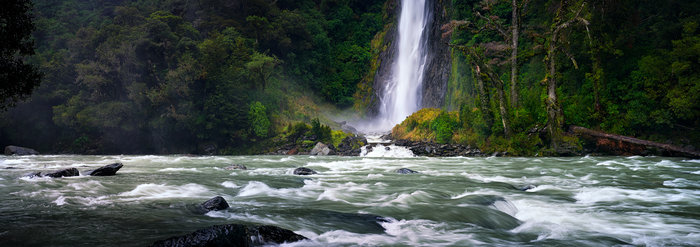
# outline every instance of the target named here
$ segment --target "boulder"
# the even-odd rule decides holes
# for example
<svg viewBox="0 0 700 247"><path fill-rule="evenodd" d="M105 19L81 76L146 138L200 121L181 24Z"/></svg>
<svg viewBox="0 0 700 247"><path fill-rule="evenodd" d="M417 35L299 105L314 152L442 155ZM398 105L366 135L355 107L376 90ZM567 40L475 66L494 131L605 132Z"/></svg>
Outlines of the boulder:
<svg viewBox="0 0 700 247"><path fill-rule="evenodd" d="M304 167L300 167L298 168L297 168L292 172L296 175L310 175L317 174L317 172L309 168Z"/></svg>
<svg viewBox="0 0 700 247"><path fill-rule="evenodd" d="M34 149L9 145L11 146L6 146L4 151L5 155L38 155L39 153L35 150Z"/></svg>
<svg viewBox="0 0 700 247"><path fill-rule="evenodd" d="M45 176L55 178L65 177L78 176L79 176L79 171L75 168L67 168L69 169L65 169L50 173L44 174L42 175Z"/></svg>
<svg viewBox="0 0 700 247"><path fill-rule="evenodd" d="M224 168L226 170L247 170L247 167L245 165L239 164L233 164L229 166Z"/></svg>
<svg viewBox="0 0 700 247"><path fill-rule="evenodd" d="M295 147L285 153L287 155L295 155L299 153L299 151L298 147Z"/></svg>
<svg viewBox="0 0 700 247"><path fill-rule="evenodd" d="M336 152L338 155L345 156L359 156L361 152L361 147L367 145L367 139L362 136L347 136L338 144Z"/></svg>
<svg viewBox="0 0 700 247"><path fill-rule="evenodd" d="M114 163L96 169L94 170L90 170L85 172L86 175L95 176L111 176L115 175L118 170L123 167L123 163Z"/></svg>
<svg viewBox="0 0 700 247"><path fill-rule="evenodd" d="M396 173L403 174L408 174L419 173L419 172L406 168L401 168L397 170L396 169Z"/></svg>
<svg viewBox="0 0 700 247"><path fill-rule="evenodd" d="M297 234L289 230L269 225L256 226L237 224L229 224L227 225L217 225L190 233L185 235L173 237L163 240L155 242L152 246L156 247L174 247L197 246L219 247L228 246L257 246L287 243L295 242L308 239L306 237Z"/></svg>
<svg viewBox="0 0 700 247"><path fill-rule="evenodd" d="M331 151L331 149L325 144L321 142L317 142L316 144L310 152L310 155L328 155Z"/></svg>
<svg viewBox="0 0 700 247"><path fill-rule="evenodd" d="M217 196L215 197L210 199L201 204L202 208L203 208L207 211L215 211L222 210L226 209L230 207L226 200L222 197L221 196Z"/></svg>

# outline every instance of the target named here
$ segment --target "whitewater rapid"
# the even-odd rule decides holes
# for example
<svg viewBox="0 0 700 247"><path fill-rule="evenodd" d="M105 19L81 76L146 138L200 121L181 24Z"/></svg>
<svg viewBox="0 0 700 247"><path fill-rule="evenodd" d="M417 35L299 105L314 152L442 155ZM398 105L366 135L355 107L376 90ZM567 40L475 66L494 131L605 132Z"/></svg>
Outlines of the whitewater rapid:
<svg viewBox="0 0 700 247"><path fill-rule="evenodd" d="M676 158L640 157L507 158L503 157L470 158L386 157L246 156L58 156L0 156L0 246L33 245L76 246L110 245L129 246L144 246L161 239L190 232L211 225L233 223L270 224L290 229L311 239L287 246L509 246L542 245L609 246L615 245L692 246L700 242L698 206L700 202L700 161ZM82 176L56 179L21 177L25 173L73 167L83 171L118 161L125 165L115 177ZM194 206L214 196L222 196L230 203L231 209L199 215L193 210ZM366 214L385 217L377 230L361 216ZM317 170L318 175L296 176L291 171L302 166ZM249 170L223 170L232 163L247 165ZM394 172L401 167L421 172L405 175Z"/></svg>

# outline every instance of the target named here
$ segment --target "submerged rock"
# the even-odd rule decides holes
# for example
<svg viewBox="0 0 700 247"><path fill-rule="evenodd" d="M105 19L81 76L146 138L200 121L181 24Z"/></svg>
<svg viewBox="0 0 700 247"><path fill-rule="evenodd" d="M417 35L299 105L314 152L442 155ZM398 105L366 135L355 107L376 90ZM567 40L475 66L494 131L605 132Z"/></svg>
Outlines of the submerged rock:
<svg viewBox="0 0 700 247"><path fill-rule="evenodd" d="M22 147L10 145L11 146L6 146L4 150L5 155L36 155L40 154L36 150L29 148Z"/></svg>
<svg viewBox="0 0 700 247"><path fill-rule="evenodd" d="M419 172L406 168L401 168L397 170L396 169L396 173L403 174L408 174L419 173Z"/></svg>
<svg viewBox="0 0 700 247"><path fill-rule="evenodd" d="M247 170L247 167L245 165L239 164L233 164L229 166L224 168L226 170Z"/></svg>
<svg viewBox="0 0 700 247"><path fill-rule="evenodd" d="M206 210L207 211L215 211L222 210L226 209L230 207L226 200L222 197L221 196L217 196L215 197L210 199L201 204L202 208Z"/></svg>
<svg viewBox="0 0 700 247"><path fill-rule="evenodd" d="M75 176L79 176L79 171L75 168L67 168L69 169L65 169L50 173L44 174L43 176L51 177L53 178L68 177Z"/></svg>
<svg viewBox="0 0 700 247"><path fill-rule="evenodd" d="M317 172L309 168L303 167L298 167L300 168L296 168L293 172L293 174L298 175L310 175L317 174Z"/></svg>
<svg viewBox="0 0 700 247"><path fill-rule="evenodd" d="M331 151L331 149L325 144L321 142L317 142L316 144L310 152L309 154L312 155L328 155Z"/></svg>
<svg viewBox="0 0 700 247"><path fill-rule="evenodd" d="M236 224L230 224L226 225L217 225L203 229L181 236L174 237L155 242L152 246L163 247L205 246L212 247L237 246L260 246L264 245L288 243L306 240L307 238L292 231L274 226L265 225L259 226L255 226Z"/></svg>
<svg viewBox="0 0 700 247"><path fill-rule="evenodd" d="M522 191L526 191L536 188L536 186L531 184L527 184L529 185L526 185L522 187L518 188L518 189Z"/></svg>
<svg viewBox="0 0 700 247"><path fill-rule="evenodd" d="M96 169L94 170L90 170L85 172L86 175L95 176L111 176L115 175L118 170L123 167L123 163L114 163Z"/></svg>

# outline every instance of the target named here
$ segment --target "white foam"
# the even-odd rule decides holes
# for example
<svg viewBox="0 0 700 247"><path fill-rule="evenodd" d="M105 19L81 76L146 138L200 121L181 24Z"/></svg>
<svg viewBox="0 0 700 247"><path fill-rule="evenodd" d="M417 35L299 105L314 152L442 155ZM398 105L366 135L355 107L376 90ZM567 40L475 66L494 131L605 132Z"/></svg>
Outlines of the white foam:
<svg viewBox="0 0 700 247"><path fill-rule="evenodd" d="M654 166L658 166L672 168L681 168L683 167L674 162L669 160L663 160L654 164Z"/></svg>
<svg viewBox="0 0 700 247"><path fill-rule="evenodd" d="M406 147L398 146L392 144L388 146L378 145L372 148L372 151L370 152L367 151L367 146L362 147L360 156L365 157L385 157L402 158L415 157L412 151Z"/></svg>
<svg viewBox="0 0 700 247"><path fill-rule="evenodd" d="M76 190L83 192L91 192L93 193L100 189L105 188L99 181L93 180L89 180L91 181L72 183L68 184L67 186L74 188Z"/></svg>
<svg viewBox="0 0 700 247"><path fill-rule="evenodd" d="M241 186L236 185L234 182L228 181L226 181L221 183L222 186L228 188L238 188Z"/></svg>
<svg viewBox="0 0 700 247"><path fill-rule="evenodd" d="M66 204L65 197L63 196L59 196L56 200L52 201L58 206L61 206Z"/></svg>
<svg viewBox="0 0 700 247"><path fill-rule="evenodd" d="M316 197L319 192L313 191L315 190L319 191L323 189L320 185L318 181L304 180L305 185L301 188L285 188L277 189L269 187L268 185L262 182L256 181L251 181L246 185L242 188L238 194L239 197L245 197L264 196L286 198L297 198L297 199L305 197L307 198Z"/></svg>
<svg viewBox="0 0 700 247"><path fill-rule="evenodd" d="M182 171L189 172L200 172L202 171L198 171L197 168L163 168L165 169L161 169L158 171L165 172L184 172Z"/></svg>
<svg viewBox="0 0 700 247"><path fill-rule="evenodd" d="M587 204L591 204L599 202L609 202L622 201L630 199L634 200L652 202L664 202L679 201L687 198L681 194L671 194L656 190L646 189L648 190L631 190L613 187L596 187L594 188L586 188L580 189L578 193L574 197L578 203Z"/></svg>
<svg viewBox="0 0 700 247"><path fill-rule="evenodd" d="M679 188L688 187L700 187L700 181L691 181L684 178L676 178L672 180L667 180L663 182L663 185L669 187L681 187Z"/></svg>
<svg viewBox="0 0 700 247"><path fill-rule="evenodd" d="M581 238L580 234L598 233L618 238L636 245L667 245L670 235L677 241L679 232L697 232L690 220L681 220L667 221L662 215L633 212L625 212L597 210L582 205L554 203L529 199L512 201L519 210L515 217L525 223L510 231L517 233L532 233L538 235L538 240L549 239L572 239ZM680 242L693 243L686 240L680 240Z"/></svg>
<svg viewBox="0 0 700 247"><path fill-rule="evenodd" d="M178 186L162 184L155 184L149 183L139 185L134 189L130 191L121 193L119 195L128 201L133 200L155 199L176 198L207 198L215 195L204 186L192 183Z"/></svg>

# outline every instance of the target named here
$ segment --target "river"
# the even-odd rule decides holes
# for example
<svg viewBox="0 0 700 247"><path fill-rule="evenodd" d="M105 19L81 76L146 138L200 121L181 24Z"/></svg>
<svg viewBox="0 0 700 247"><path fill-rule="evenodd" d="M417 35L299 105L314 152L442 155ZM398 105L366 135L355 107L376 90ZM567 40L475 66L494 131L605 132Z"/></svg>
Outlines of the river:
<svg viewBox="0 0 700 247"><path fill-rule="evenodd" d="M187 233L212 225L234 223L270 224L289 229L310 239L287 246L604 246L625 245L658 246L692 246L700 243L700 160L662 157L585 157L555 158L466 157L448 158L409 157L403 158L371 157L251 156L112 156L43 155L39 156L0 156L0 246L147 246L157 240ZM114 162L122 162L124 166L115 177L28 178L21 175L35 171L49 171L71 167L84 171ZM232 208L202 214L195 210L197 204L218 195L223 196ZM302 165L318 171L318 175L300 176L292 174L293 169ZM234 163L247 165L248 170L227 170L222 168ZM398 168L409 168L421 173L415 174L396 174ZM372 215L382 216L378 222Z"/></svg>

